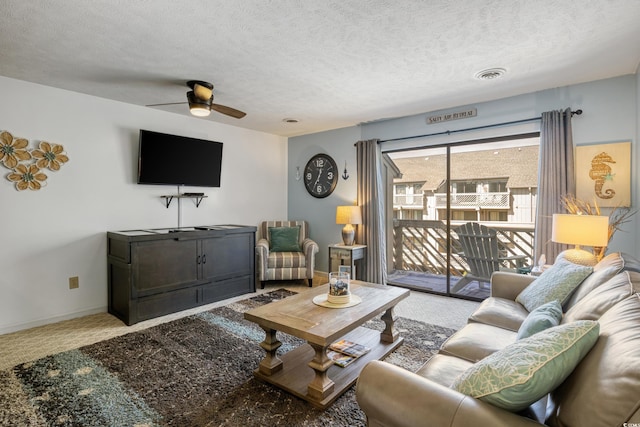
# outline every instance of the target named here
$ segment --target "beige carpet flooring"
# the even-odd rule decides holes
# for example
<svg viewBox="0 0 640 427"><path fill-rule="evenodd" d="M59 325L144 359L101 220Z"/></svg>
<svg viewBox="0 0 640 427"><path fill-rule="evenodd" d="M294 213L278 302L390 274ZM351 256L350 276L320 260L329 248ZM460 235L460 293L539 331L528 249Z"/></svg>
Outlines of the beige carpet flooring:
<svg viewBox="0 0 640 427"><path fill-rule="evenodd" d="M227 304L231 302L250 297L256 294L247 294L240 296L146 321L128 327L117 318L107 313L101 313L7 334L0 336L0 370L10 368L18 364L38 359L42 357L77 348L100 341L143 329ZM412 291L410 297L400 302L394 312L399 316L458 330L465 324L468 317L477 307L479 303ZM299 292L309 288L303 283L298 281L283 281L268 284L265 289L257 292L266 292L280 288L284 288ZM314 283L322 284L322 280L315 279Z"/></svg>

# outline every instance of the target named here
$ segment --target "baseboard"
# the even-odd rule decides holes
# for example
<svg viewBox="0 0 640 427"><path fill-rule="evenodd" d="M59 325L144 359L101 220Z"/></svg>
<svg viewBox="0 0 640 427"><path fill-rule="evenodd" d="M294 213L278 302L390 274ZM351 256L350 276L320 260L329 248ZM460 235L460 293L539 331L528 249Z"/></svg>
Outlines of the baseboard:
<svg viewBox="0 0 640 427"><path fill-rule="evenodd" d="M50 318L40 319L24 323L9 325L0 327L0 335L2 335L45 325L56 323L85 316L108 312L107 311L107 305L95 308L62 315Z"/></svg>

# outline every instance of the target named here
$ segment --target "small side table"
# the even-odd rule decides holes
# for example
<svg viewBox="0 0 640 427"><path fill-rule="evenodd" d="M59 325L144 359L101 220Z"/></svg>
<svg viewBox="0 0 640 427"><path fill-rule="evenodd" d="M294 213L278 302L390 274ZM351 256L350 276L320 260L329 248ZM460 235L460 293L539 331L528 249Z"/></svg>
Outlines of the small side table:
<svg viewBox="0 0 640 427"><path fill-rule="evenodd" d="M350 267L350 277L355 280L357 272L356 266L361 269L365 255L366 245L357 245L349 246L341 244L333 244L328 246L329 252L329 272L334 272L339 270L339 266L344 266L346 265Z"/></svg>

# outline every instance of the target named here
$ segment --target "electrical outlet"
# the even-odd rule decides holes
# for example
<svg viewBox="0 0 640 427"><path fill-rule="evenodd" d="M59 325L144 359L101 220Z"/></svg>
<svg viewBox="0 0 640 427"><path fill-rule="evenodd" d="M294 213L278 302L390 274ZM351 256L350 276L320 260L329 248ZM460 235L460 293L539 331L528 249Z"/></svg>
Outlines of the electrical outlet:
<svg viewBox="0 0 640 427"><path fill-rule="evenodd" d="M79 276L69 277L69 289L75 289L79 288Z"/></svg>

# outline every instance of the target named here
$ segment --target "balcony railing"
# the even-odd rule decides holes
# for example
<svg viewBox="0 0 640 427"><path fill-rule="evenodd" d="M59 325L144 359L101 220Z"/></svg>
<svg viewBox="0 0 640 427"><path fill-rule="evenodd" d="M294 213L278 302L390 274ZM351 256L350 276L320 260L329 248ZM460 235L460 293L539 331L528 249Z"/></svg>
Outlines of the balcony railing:
<svg viewBox="0 0 640 427"><path fill-rule="evenodd" d="M447 238L446 224L442 221L426 220L393 220L394 241L393 250L393 264L394 270L416 271L441 275L446 275L448 268L452 276L462 276L468 271L468 267L461 254L462 249L455 233L455 228L463 223L459 221L451 223L452 236L451 241L452 248L450 262L451 266L447 267L447 250L446 246ZM533 261L533 247L534 225L491 222L482 223L496 230L499 241L499 249L502 257L521 255L527 257L519 262L526 266L531 266ZM505 261L504 268L516 270L520 266L513 261Z"/></svg>
<svg viewBox="0 0 640 427"><path fill-rule="evenodd" d="M471 208L504 209L510 207L510 192L492 192L490 193L457 193L451 195L450 204L451 208ZM393 199L393 205L397 208L417 208L424 207L424 194L394 194ZM446 208L447 204L447 193L435 193L435 208Z"/></svg>
<svg viewBox="0 0 640 427"><path fill-rule="evenodd" d="M510 192L491 192L489 193L461 193L451 194L450 199L450 205L452 208L461 207L467 207L494 208L498 209L503 208L509 208L510 204ZM435 203L437 208L446 208L447 204L447 193L435 193Z"/></svg>
<svg viewBox="0 0 640 427"><path fill-rule="evenodd" d="M395 194L393 197L393 203L394 207L423 207L424 205L423 201L424 197L422 193L418 194Z"/></svg>

